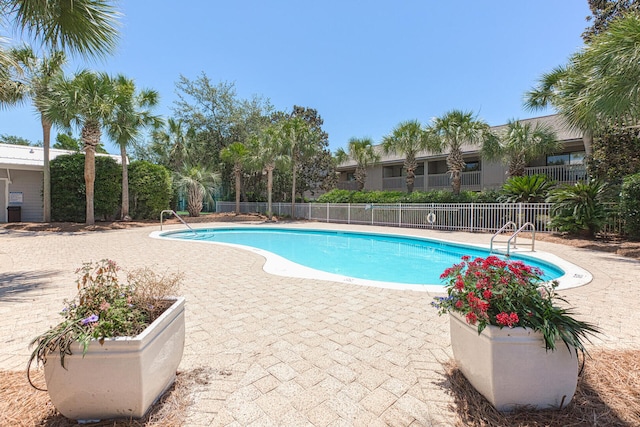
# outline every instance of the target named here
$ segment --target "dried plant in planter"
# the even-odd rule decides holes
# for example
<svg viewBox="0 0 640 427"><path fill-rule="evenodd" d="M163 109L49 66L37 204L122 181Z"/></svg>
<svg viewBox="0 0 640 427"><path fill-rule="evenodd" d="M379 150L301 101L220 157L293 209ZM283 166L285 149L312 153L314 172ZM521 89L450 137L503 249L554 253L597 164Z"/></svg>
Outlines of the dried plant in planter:
<svg viewBox="0 0 640 427"><path fill-rule="evenodd" d="M102 260L96 263L86 263L76 271L78 292L74 299L65 301L61 314L65 320L38 336L31 342L31 346L35 346L28 363L27 372L34 361L45 364L48 353L59 352L62 365L64 367L64 356L72 354L71 347L74 342L79 342L86 351L91 341L96 340L102 344L106 338L135 336L139 334L157 318L173 303L172 299L177 293L182 277L177 274L160 275L148 268L140 269L129 273L125 282L121 281L119 274L120 268L112 260Z"/></svg>

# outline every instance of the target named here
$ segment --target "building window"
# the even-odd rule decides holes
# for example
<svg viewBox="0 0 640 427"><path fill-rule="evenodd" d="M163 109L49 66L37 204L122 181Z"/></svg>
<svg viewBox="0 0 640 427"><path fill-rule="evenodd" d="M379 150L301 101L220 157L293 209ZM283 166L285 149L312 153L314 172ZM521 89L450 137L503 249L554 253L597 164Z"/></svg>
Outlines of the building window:
<svg viewBox="0 0 640 427"><path fill-rule="evenodd" d="M401 177L406 176L406 171L402 165L396 165L394 166L385 166L383 169L383 178L388 178ZM424 163L419 163L415 171L415 176L424 176Z"/></svg>
<svg viewBox="0 0 640 427"><path fill-rule="evenodd" d="M472 172L479 171L481 170L480 165L480 161L469 161L471 162L467 162L463 171L464 172Z"/></svg>
<svg viewBox="0 0 640 427"><path fill-rule="evenodd" d="M547 156L547 166L564 165L583 165L584 163L585 154L584 150L579 152L575 152L552 155Z"/></svg>
<svg viewBox="0 0 640 427"><path fill-rule="evenodd" d="M347 172L346 175L346 181L355 181L355 172Z"/></svg>

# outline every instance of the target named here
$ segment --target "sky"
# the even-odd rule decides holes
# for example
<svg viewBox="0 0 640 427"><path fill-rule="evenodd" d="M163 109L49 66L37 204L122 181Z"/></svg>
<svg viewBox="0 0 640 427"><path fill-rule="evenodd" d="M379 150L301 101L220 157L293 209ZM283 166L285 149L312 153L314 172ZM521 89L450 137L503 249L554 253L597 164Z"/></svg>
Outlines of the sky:
<svg viewBox="0 0 640 427"><path fill-rule="evenodd" d="M166 118L171 117L176 98L175 84L181 74L192 81L204 72L213 83L232 82L239 98L248 99L255 95L267 98L276 109L289 112L295 104L316 109L324 121L323 129L329 134L330 149L346 148L350 137L368 137L378 144L399 122L416 119L425 124L452 109L471 111L492 126L504 124L510 119L521 119L549 114L554 111L530 112L523 107L524 94L534 86L541 75L562 64L583 45L580 35L588 24L584 18L590 14L587 0L467 0L447 1L425 0L330 0L311 2L283 0L245 0L229 1L194 0L179 2L172 0L123 0L117 3L122 15L121 39L115 53L102 60L73 59L65 70L70 73L85 68L125 75L135 80L137 87L158 90L161 101L155 112ZM20 136L34 142L42 140L40 122L32 107L26 106L0 110L0 134ZM105 146L110 153L120 153L116 147L106 140Z"/></svg>

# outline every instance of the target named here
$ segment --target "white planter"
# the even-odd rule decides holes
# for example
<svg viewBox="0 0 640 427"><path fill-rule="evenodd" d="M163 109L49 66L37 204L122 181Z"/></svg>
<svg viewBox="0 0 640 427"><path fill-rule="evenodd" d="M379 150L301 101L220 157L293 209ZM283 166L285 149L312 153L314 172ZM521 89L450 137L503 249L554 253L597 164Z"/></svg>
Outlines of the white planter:
<svg viewBox="0 0 640 427"><path fill-rule="evenodd" d="M65 356L65 368L61 367L59 353L48 354L44 368L47 387L52 403L65 417L78 420L95 420L113 418L141 418L149 408L175 380L176 371L182 358L185 336L184 305L185 301L181 296L166 311L139 335L134 337L121 337L105 340L103 345L96 341L91 342L83 358L82 349L79 343L72 346L73 355Z"/></svg>
<svg viewBox="0 0 640 427"><path fill-rule="evenodd" d="M546 351L542 335L530 329L519 327L511 329L487 326L479 336L476 326L468 325L463 317L450 312L451 342L455 360L459 369L474 387L479 392L494 406L500 411L507 412L526 405L538 409L559 409L569 404L576 390L578 373L578 365L576 349L569 351L563 341L557 342L555 351Z"/></svg>

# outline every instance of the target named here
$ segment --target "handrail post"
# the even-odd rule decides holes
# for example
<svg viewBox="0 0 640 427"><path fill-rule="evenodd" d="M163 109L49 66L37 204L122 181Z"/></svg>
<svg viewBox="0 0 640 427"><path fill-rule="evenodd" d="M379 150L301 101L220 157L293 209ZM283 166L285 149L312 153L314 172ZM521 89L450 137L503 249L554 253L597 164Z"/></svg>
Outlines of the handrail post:
<svg viewBox="0 0 640 427"><path fill-rule="evenodd" d="M164 213L169 213L173 215L177 218L190 230L195 234L197 235L197 232L190 226L173 210L162 210L161 213L160 220L161 230L162 232L163 222L163 217Z"/></svg>

